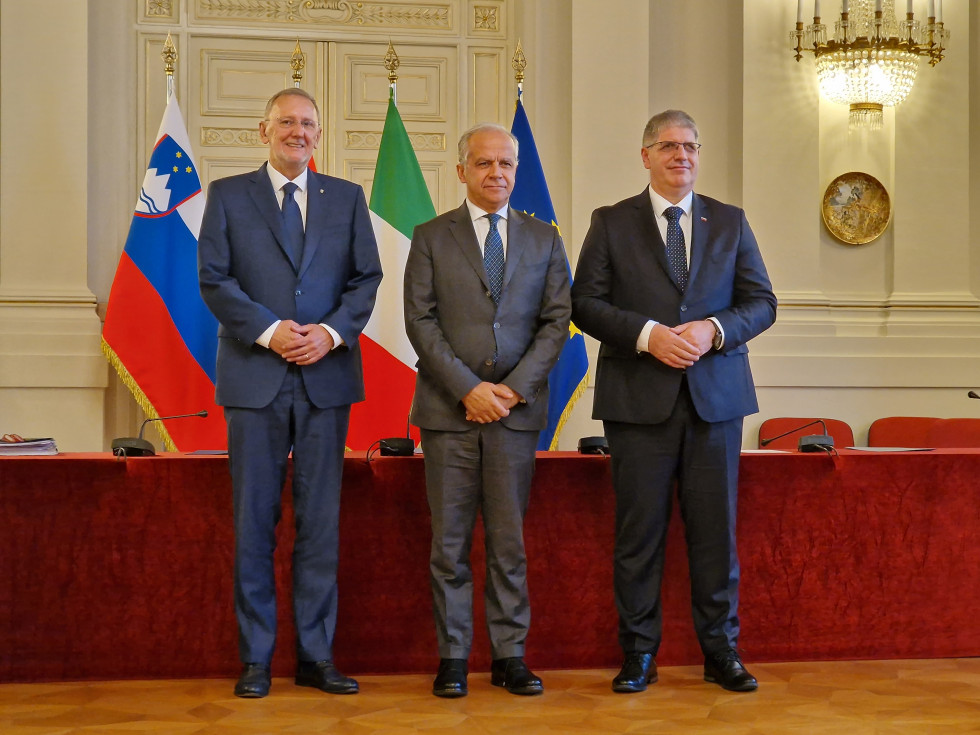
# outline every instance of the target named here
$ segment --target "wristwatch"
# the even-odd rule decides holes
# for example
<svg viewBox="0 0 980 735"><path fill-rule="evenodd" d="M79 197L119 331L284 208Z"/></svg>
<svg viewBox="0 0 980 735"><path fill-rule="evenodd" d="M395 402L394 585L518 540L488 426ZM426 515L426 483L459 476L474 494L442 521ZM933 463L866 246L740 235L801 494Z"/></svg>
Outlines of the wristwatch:
<svg viewBox="0 0 980 735"><path fill-rule="evenodd" d="M720 350L723 343L723 333L717 321L711 318L711 322L714 328L714 336L712 340L712 347L716 350Z"/></svg>

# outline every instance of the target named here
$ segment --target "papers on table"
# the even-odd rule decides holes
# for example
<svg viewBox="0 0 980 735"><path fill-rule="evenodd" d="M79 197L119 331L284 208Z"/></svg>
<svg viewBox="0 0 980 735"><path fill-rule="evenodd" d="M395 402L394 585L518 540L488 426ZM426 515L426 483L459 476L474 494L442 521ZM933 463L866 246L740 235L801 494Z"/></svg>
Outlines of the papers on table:
<svg viewBox="0 0 980 735"><path fill-rule="evenodd" d="M857 446L853 447L847 447L847 449L856 450L866 452L881 452L885 453L890 452L916 452L933 451L934 447L866 447Z"/></svg>
<svg viewBox="0 0 980 735"><path fill-rule="evenodd" d="M14 434L4 434L0 439L0 456L33 455L55 455L59 453L53 438L24 438Z"/></svg>

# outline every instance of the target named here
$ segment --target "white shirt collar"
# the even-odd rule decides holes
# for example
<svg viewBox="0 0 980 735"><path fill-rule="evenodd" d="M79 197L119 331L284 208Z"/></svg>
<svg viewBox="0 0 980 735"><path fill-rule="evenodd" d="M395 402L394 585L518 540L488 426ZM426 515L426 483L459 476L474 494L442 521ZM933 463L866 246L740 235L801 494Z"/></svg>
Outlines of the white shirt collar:
<svg viewBox="0 0 980 735"><path fill-rule="evenodd" d="M689 192L682 200L675 205L667 200L656 192L651 185L648 189L655 215L661 218L665 209L672 206L679 206L684 212L684 214L690 216L693 204L693 190Z"/></svg>
<svg viewBox="0 0 980 735"><path fill-rule="evenodd" d="M284 184L290 181L296 184L301 191L306 191L308 176L308 168L304 168L302 172L294 179L289 179L273 167L271 163L267 165L266 169L275 191L281 190Z"/></svg>
<svg viewBox="0 0 980 735"><path fill-rule="evenodd" d="M482 209L472 202L467 197L466 202L471 219L471 220L475 221L486 216L491 213ZM508 216L509 203L508 203L495 213L499 215L505 220L507 220Z"/></svg>

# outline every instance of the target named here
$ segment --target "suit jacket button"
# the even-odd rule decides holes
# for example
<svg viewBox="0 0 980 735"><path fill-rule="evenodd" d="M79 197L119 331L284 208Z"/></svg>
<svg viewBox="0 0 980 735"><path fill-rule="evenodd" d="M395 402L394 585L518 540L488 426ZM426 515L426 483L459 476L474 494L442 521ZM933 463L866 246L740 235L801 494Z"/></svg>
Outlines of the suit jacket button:
<svg viewBox="0 0 980 735"><path fill-rule="evenodd" d="M491 359L487 359L484 364L486 365L484 366L490 367L493 365L493 361Z"/></svg>
<svg viewBox="0 0 980 735"><path fill-rule="evenodd" d="M298 296L302 294L302 291L300 290L296 290L295 293L296 296Z"/></svg>
<svg viewBox="0 0 980 735"><path fill-rule="evenodd" d="M499 329L500 327L500 326L499 322L495 322L493 325L494 330L495 329Z"/></svg>
<svg viewBox="0 0 980 735"><path fill-rule="evenodd" d="M488 289L486 292L485 290L485 295L490 298L492 298L492 295L490 291Z"/></svg>
<svg viewBox="0 0 980 735"><path fill-rule="evenodd" d="M685 312L686 311L688 307L685 305L681 305L680 307L680 311L683 312Z"/></svg>

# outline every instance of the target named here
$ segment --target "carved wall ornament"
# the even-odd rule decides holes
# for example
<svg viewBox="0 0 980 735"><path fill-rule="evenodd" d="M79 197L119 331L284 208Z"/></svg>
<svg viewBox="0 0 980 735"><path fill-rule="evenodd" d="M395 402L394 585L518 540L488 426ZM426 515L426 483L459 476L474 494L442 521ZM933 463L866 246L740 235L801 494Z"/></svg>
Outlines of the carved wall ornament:
<svg viewBox="0 0 980 735"><path fill-rule="evenodd" d="M155 18L159 17L166 18L172 18L174 14L173 0L145 0L145 8L144 13L147 18Z"/></svg>
<svg viewBox="0 0 980 735"><path fill-rule="evenodd" d="M357 2L353 0L197 0L196 16L200 19L227 19L258 20L292 24L300 23L327 26L399 27L409 29L452 29L451 3L445 2L435 2L421 5L393 2Z"/></svg>
<svg viewBox="0 0 980 735"><path fill-rule="evenodd" d="M256 128L235 128L201 127L201 144L205 146L247 146L260 147L264 145Z"/></svg>
<svg viewBox="0 0 980 735"><path fill-rule="evenodd" d="M495 31L499 30L498 21L498 8L494 6L474 6L474 30L488 30Z"/></svg>
<svg viewBox="0 0 980 735"><path fill-rule="evenodd" d="M413 149L418 152L446 152L446 134L435 132L421 132L419 133L408 133ZM351 150L375 150L379 148L382 135L381 131L347 131L345 147Z"/></svg>

